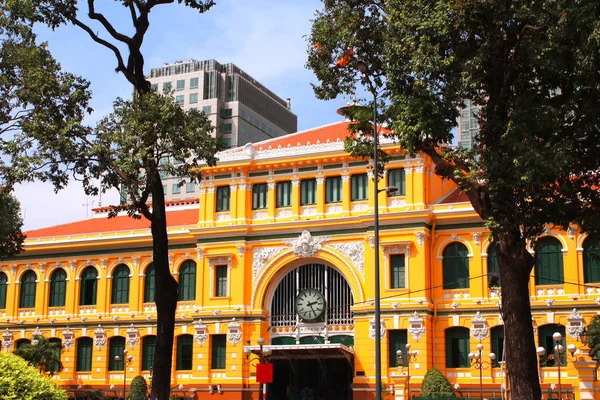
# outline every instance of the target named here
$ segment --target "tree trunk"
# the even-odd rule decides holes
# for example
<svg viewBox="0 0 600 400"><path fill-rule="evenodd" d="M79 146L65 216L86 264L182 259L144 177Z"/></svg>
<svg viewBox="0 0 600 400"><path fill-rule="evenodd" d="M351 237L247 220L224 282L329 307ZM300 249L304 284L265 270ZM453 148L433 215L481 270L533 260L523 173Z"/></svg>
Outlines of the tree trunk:
<svg viewBox="0 0 600 400"><path fill-rule="evenodd" d="M175 317L177 302L178 284L171 274L169 269L167 225L163 186L157 171L152 187L152 210L153 218L151 222L151 229L153 240L153 260L156 277L156 290L155 301L157 308L157 331L151 393L151 400L168 400L170 396L173 345L174 339Z"/></svg>
<svg viewBox="0 0 600 400"><path fill-rule="evenodd" d="M538 362L535 344L528 286L529 282L529 276L534 264L534 259L527 250L526 244L519 231L512 231L498 240L497 255L501 279L502 315L505 332L505 343L504 348L510 398L514 400L541 400L541 392L538 374Z"/></svg>

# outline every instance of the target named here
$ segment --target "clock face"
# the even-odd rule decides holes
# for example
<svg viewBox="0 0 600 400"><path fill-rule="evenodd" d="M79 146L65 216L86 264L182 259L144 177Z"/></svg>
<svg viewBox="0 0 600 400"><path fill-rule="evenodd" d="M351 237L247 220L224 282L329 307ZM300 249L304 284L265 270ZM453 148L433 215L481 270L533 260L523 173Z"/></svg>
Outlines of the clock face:
<svg viewBox="0 0 600 400"><path fill-rule="evenodd" d="M321 318L325 311L325 299L322 293L318 290L309 288L300 292L296 298L296 310L301 319L305 321L315 321Z"/></svg>

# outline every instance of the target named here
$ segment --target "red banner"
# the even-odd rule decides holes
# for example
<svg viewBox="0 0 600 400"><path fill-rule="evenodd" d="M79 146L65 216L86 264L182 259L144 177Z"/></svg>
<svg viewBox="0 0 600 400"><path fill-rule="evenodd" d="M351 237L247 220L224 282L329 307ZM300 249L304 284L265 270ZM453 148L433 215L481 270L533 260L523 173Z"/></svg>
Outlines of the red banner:
<svg viewBox="0 0 600 400"><path fill-rule="evenodd" d="M264 363L262 364L257 364L256 371L256 382L261 383L272 383L273 381L273 364L269 363Z"/></svg>

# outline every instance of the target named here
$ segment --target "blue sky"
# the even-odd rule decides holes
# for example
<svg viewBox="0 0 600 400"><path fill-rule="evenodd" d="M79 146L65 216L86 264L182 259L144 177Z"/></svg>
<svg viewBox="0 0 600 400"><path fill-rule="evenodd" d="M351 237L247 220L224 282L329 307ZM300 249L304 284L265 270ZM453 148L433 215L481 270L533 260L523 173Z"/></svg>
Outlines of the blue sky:
<svg viewBox="0 0 600 400"><path fill-rule="evenodd" d="M233 62L283 98L291 98L292 110L298 117L298 129L303 130L341 120L335 111L349 100L342 98L327 102L316 99L309 83L316 83L314 75L305 68L307 43L305 37L310 31L310 21L323 4L316 0L216 0L217 4L207 13L201 14L180 5L165 5L157 7L151 14L150 25L143 47L147 71L164 63L193 58L200 60L213 58L223 63ZM129 97L132 91L131 86L122 75L114 72L116 64L113 53L92 41L86 33L73 26L64 26L54 31L39 29L40 39L48 42L50 50L65 70L82 76L90 81L93 94L92 106L96 112L87 119L93 123L111 111L115 97ZM21 203L26 230L80 220L91 216L90 208L98 206L99 198L86 198L80 185L75 182L56 195L50 185L34 183L18 186L16 193ZM96 10L105 13L119 29L127 33L131 31L127 10L114 1L100 0ZM102 196L102 206L118 201L117 192ZM105 37L100 26L93 26Z"/></svg>

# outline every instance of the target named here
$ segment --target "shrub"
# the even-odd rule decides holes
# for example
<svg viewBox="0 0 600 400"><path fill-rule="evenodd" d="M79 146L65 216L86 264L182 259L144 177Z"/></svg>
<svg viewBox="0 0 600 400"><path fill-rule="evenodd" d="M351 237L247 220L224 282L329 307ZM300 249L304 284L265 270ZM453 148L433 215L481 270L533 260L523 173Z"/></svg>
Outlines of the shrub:
<svg viewBox="0 0 600 400"><path fill-rule="evenodd" d="M129 398L132 400L143 400L146 398L148 387L144 377L140 376L136 376L132 381L129 390Z"/></svg>
<svg viewBox="0 0 600 400"><path fill-rule="evenodd" d="M445 376L436 368L432 368L426 374L422 384L421 393L423 397L454 397L454 392L451 384Z"/></svg>
<svg viewBox="0 0 600 400"><path fill-rule="evenodd" d="M0 352L0 399L7 400L68 400L66 392L62 389L58 387L47 377L41 374L33 367L28 365L26 361L19 357L10 353Z"/></svg>

